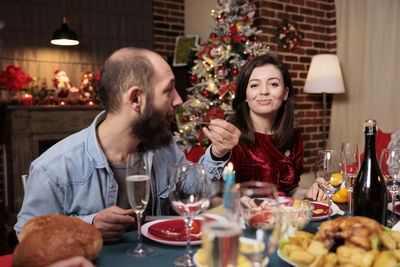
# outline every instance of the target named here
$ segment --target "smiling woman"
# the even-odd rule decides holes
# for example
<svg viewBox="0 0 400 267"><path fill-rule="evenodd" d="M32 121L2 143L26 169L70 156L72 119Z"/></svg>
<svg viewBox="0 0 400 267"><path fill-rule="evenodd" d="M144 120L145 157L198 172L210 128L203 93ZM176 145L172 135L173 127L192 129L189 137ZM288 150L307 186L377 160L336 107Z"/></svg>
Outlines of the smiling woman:
<svg viewBox="0 0 400 267"><path fill-rule="evenodd" d="M281 194L302 197L306 196L315 199L322 199L325 195L313 184L309 190L303 190L298 187L303 168L302 166L304 153L302 136L294 127L294 110L292 81L289 72L282 62L275 55L267 54L256 57L247 63L239 75L236 96L233 102L234 114L231 119L232 123L242 131L239 144L233 149L231 159L235 167L237 182L256 180L268 182L276 184Z"/></svg>

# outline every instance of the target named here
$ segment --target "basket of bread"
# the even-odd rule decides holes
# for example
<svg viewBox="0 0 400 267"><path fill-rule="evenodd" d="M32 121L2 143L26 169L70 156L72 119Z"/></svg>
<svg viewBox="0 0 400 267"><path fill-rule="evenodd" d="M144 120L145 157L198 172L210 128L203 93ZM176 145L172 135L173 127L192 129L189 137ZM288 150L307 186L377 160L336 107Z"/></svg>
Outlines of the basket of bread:
<svg viewBox="0 0 400 267"><path fill-rule="evenodd" d="M355 266L389 267L400 266L400 232L394 231L383 226L373 219L358 216L352 217L342 217L332 220L323 222L315 235L310 233L301 231L296 232L295 236L281 240L278 255L284 260L296 266L308 266L312 267L333 266L344 266L348 267Z"/></svg>
<svg viewBox="0 0 400 267"><path fill-rule="evenodd" d="M82 256L93 262L100 252L103 244L102 236L98 230L93 226L85 222L78 218L54 214L49 215L45 215L33 218L28 221L21 230L20 235L20 241L14 251L14 260L13 267L24 266L29 266L33 267L46 266L60 260L67 259L76 256Z"/></svg>

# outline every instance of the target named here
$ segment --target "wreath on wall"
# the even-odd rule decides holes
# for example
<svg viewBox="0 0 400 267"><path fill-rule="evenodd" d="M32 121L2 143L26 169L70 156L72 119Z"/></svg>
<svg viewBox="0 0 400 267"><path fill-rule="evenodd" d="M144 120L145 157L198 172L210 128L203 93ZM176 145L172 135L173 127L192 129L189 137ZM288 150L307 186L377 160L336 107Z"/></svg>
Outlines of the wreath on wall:
<svg viewBox="0 0 400 267"><path fill-rule="evenodd" d="M284 48L290 50L294 48L299 42L303 37L303 33L299 32L297 24L291 21L284 19L279 25L277 29L277 33L279 45Z"/></svg>

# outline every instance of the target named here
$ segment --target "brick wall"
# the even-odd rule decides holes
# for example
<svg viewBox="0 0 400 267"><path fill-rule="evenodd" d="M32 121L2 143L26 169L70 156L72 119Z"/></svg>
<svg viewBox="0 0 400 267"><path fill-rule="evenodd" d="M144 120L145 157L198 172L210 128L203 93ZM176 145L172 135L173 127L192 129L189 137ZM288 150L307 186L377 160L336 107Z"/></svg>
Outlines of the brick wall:
<svg viewBox="0 0 400 267"><path fill-rule="evenodd" d="M282 60L288 67L292 77L294 89L296 114L296 125L302 133L304 140L304 147L305 151L304 166L305 172L310 171L314 162L317 151L323 147L323 128L322 95L316 94L317 95L304 94L303 90L312 55L326 53L336 53L336 21L334 0L257 0L252 2L254 2L257 7L255 26L262 30L261 41L270 45L272 51L278 52ZM297 23L299 30L305 35L298 46L289 51L279 47L277 41L277 27L283 19L287 19ZM326 112L326 125L329 125L331 99L328 95L328 106ZM326 126L326 138L329 131L329 126Z"/></svg>
<svg viewBox="0 0 400 267"><path fill-rule="evenodd" d="M184 0L153 0L153 34L154 50L163 56L167 59L173 57L175 46L176 36L184 36Z"/></svg>
<svg viewBox="0 0 400 267"><path fill-rule="evenodd" d="M336 53L336 24L334 0L252 0L256 5L257 9L255 21L255 26L264 32L260 36L261 41L269 45L272 51L278 52L282 60L288 67L292 76L294 88L296 115L296 125L303 134L305 151L304 166L305 173L310 171L312 167L317 151L323 147L322 108L322 95L303 94L303 89L312 56L316 54L327 53ZM154 49L165 57L173 55L175 40L176 36L184 34L184 0L153 0L154 22ZM282 19L288 19L298 24L300 31L305 34L299 45L289 51L278 47L277 43L276 30ZM331 98L329 95L326 116L326 125L329 125ZM329 126L326 126L326 136L329 131Z"/></svg>

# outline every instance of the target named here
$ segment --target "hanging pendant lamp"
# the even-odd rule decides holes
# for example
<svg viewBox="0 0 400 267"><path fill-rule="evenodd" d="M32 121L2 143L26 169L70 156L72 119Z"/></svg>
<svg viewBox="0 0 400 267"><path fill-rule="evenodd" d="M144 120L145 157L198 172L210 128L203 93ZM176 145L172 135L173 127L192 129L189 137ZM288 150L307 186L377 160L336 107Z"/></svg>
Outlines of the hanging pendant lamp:
<svg viewBox="0 0 400 267"><path fill-rule="evenodd" d="M52 37L51 44L55 45L70 46L78 45L79 41L75 32L69 29L68 25L68 21L67 10L64 10L63 20L62 21L61 28L57 30L54 32Z"/></svg>

